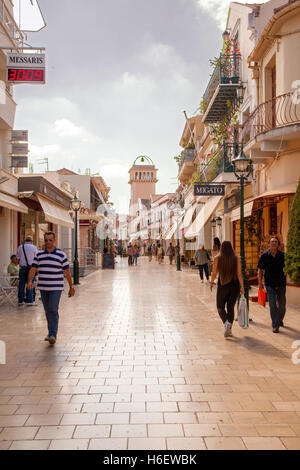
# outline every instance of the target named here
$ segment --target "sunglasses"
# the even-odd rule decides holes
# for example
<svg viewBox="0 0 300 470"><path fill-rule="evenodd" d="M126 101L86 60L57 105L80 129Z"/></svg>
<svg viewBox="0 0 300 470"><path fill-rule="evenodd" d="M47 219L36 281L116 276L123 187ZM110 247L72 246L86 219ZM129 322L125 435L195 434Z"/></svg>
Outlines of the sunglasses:
<svg viewBox="0 0 300 470"><path fill-rule="evenodd" d="M51 239L45 238L44 241L47 242L51 242L55 240L52 238Z"/></svg>

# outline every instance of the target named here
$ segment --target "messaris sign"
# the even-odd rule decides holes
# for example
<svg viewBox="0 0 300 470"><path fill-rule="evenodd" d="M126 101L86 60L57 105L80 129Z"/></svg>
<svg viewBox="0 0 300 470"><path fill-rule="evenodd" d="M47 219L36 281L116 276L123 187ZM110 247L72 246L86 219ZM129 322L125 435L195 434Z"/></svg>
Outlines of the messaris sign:
<svg viewBox="0 0 300 470"><path fill-rule="evenodd" d="M194 196L224 196L225 194L225 185L204 183L205 184L194 184Z"/></svg>
<svg viewBox="0 0 300 470"><path fill-rule="evenodd" d="M45 84L45 71L46 67L45 62L45 54L9 53L7 55L7 83L10 84L24 83L28 83Z"/></svg>

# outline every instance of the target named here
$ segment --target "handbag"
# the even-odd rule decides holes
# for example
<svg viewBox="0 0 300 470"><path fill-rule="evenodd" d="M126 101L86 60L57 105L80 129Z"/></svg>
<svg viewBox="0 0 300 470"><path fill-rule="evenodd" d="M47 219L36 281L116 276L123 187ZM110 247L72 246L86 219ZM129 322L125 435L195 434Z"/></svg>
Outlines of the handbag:
<svg viewBox="0 0 300 470"><path fill-rule="evenodd" d="M240 327L244 329L247 329L249 326L249 315L247 303L246 299L244 295L241 295L240 300L238 306L238 322Z"/></svg>
<svg viewBox="0 0 300 470"><path fill-rule="evenodd" d="M258 304L264 307L265 307L266 299L266 291L263 289L259 289L258 292Z"/></svg>

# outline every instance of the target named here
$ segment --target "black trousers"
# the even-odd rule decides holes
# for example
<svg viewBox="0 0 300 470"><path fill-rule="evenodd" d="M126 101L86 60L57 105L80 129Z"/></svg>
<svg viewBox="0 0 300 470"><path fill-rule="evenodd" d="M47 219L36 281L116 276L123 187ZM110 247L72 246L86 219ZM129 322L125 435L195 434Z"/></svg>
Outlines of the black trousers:
<svg viewBox="0 0 300 470"><path fill-rule="evenodd" d="M234 320L234 308L238 298L240 290L240 287L238 283L232 282L223 286L218 283L217 294L217 309L221 319L222 319L223 323L227 321L232 324Z"/></svg>
<svg viewBox="0 0 300 470"><path fill-rule="evenodd" d="M201 280L203 280L203 270L204 270L207 280L209 280L209 274L208 263L202 265L198 265L199 272Z"/></svg>

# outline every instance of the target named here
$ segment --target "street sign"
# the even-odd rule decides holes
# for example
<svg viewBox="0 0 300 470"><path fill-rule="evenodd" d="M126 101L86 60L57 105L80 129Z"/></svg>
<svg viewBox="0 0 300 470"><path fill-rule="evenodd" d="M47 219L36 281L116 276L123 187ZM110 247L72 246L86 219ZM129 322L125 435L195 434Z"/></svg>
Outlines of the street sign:
<svg viewBox="0 0 300 470"><path fill-rule="evenodd" d="M12 162L11 166L14 168L27 168L28 166L28 157L22 156L13 156L12 158Z"/></svg>
<svg viewBox="0 0 300 470"><path fill-rule="evenodd" d="M12 146L12 155L22 155L24 156L28 154L28 143L13 143Z"/></svg>
<svg viewBox="0 0 300 470"><path fill-rule="evenodd" d="M225 194L225 185L219 184L202 183L200 184L194 184L194 196L224 196Z"/></svg>
<svg viewBox="0 0 300 470"><path fill-rule="evenodd" d="M45 72L46 68L45 61L45 54L38 54L16 53L7 53L7 80L8 84L28 83L45 84Z"/></svg>
<svg viewBox="0 0 300 470"><path fill-rule="evenodd" d="M11 140L13 142L28 142L28 130L14 130L12 131Z"/></svg>

